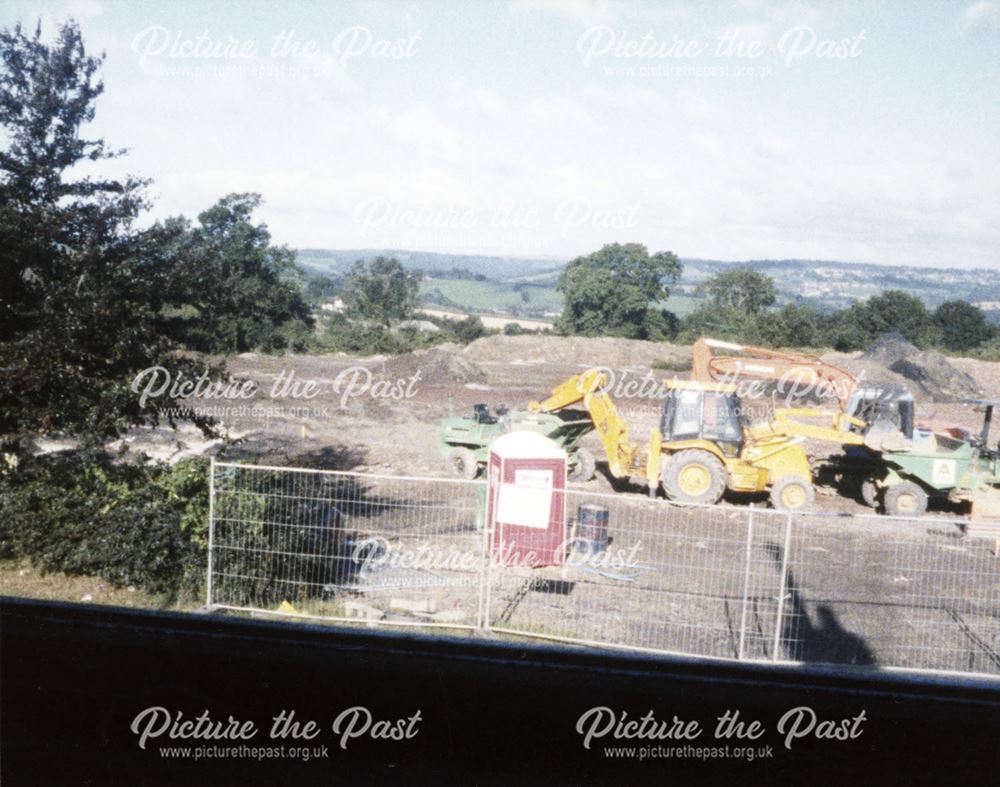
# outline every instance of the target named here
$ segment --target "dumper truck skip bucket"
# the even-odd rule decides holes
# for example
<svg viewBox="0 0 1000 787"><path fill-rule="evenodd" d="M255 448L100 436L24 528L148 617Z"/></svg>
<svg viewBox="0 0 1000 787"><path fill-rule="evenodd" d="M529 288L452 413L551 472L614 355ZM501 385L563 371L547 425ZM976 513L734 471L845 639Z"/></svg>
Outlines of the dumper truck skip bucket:
<svg viewBox="0 0 1000 787"><path fill-rule="evenodd" d="M457 477L474 478L487 461L490 444L502 434L519 431L535 432L553 440L567 453L569 459L570 481L587 481L593 477L595 465L593 456L588 450L579 446L580 440L594 428L590 417L571 411L560 413L538 413L527 411L510 411L494 417L479 410L473 418L450 417L442 420L440 431L440 448L448 462L450 474Z"/></svg>

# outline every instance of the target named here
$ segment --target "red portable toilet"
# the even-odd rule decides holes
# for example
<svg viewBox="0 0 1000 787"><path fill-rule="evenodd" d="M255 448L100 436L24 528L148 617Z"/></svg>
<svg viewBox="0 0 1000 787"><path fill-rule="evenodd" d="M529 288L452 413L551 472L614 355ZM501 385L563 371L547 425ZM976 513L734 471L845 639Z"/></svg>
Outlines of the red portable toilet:
<svg viewBox="0 0 1000 787"><path fill-rule="evenodd" d="M567 455L558 444L548 438L534 432L518 431L501 436L491 444L488 464L487 525L492 532L491 542L494 559L505 565L534 567L563 565L566 534L565 494L567 467Z"/></svg>

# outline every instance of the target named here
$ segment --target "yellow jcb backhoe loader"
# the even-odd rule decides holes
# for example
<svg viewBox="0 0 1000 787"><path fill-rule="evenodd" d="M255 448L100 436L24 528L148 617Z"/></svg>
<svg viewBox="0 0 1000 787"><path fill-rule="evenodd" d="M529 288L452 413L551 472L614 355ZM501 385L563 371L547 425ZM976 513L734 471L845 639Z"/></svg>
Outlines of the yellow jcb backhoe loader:
<svg viewBox="0 0 1000 787"><path fill-rule="evenodd" d="M528 408L537 412L554 412L581 403L590 416L604 447L611 475L618 478L642 478L653 497L661 485L667 497L681 502L715 504L727 488L739 492L769 492L774 508L791 511L809 508L814 498L810 466L802 445L803 437L791 437L771 428L747 428L742 424L740 403L733 385L682 381L668 381L659 429L654 428L645 447L630 441L628 427L607 391L608 377L594 368L565 380L545 401L531 403Z"/></svg>

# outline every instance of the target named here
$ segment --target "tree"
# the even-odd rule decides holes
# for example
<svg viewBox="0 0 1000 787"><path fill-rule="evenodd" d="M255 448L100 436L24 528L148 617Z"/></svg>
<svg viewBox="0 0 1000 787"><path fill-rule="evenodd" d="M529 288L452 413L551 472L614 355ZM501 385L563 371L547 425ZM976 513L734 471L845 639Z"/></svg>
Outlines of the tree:
<svg viewBox="0 0 1000 787"><path fill-rule="evenodd" d="M761 332L767 344L782 347L821 347L826 341L826 317L811 306L792 304L788 304L762 321Z"/></svg>
<svg viewBox="0 0 1000 787"><path fill-rule="evenodd" d="M198 225L192 228L184 218L172 219L158 227L159 269L170 273L161 290L167 315L163 329L185 347L205 352L228 354L256 349L271 351L302 344L303 335L307 337L314 322L300 283L296 280L295 253L285 247L273 246L267 225L252 223L252 213L262 204L259 193L229 194L198 216Z"/></svg>
<svg viewBox="0 0 1000 787"><path fill-rule="evenodd" d="M749 264L721 272L709 278L699 289L708 295L714 306L725 309L731 309L753 315L759 314L776 303L777 291L773 279L754 270Z"/></svg>
<svg viewBox="0 0 1000 787"><path fill-rule="evenodd" d="M565 306L555 325L560 333L594 336L605 335L647 339L652 325L659 332L670 323L669 319L650 317L648 313L669 296L669 287L680 278L682 264L672 252L660 252L651 255L642 244L607 244L598 252L572 260L559 277L556 289L564 295Z"/></svg>
<svg viewBox="0 0 1000 787"><path fill-rule="evenodd" d="M835 348L842 351L866 349L882 334L890 332L898 333L917 346L925 347L933 343L937 337L937 329L931 314L919 298L898 290L888 290L862 303L856 302L833 316L831 320L830 337Z"/></svg>
<svg viewBox="0 0 1000 787"><path fill-rule="evenodd" d="M982 310L967 302L960 300L952 300L940 304L934 312L933 319L938 329L941 343L946 349L960 351L972 349L988 341L992 337L993 332Z"/></svg>
<svg viewBox="0 0 1000 787"><path fill-rule="evenodd" d="M409 318L417 303L421 275L416 272L410 273L394 258L377 257L369 263L360 260L355 263L345 284L344 299L351 317L373 321L388 328L393 321Z"/></svg>
<svg viewBox="0 0 1000 787"><path fill-rule="evenodd" d="M155 421L162 408L178 404L168 396L141 401L129 386L138 371L160 364L175 376L184 371L193 376L204 369L197 363L170 355L170 342L156 331L157 279L148 275L150 260L143 255L147 238L133 223L146 204L142 191L147 182L137 178L108 179L74 176L75 165L113 158L122 153L108 149L103 140L82 138L80 129L94 118L95 103L104 88L97 76L103 58L88 55L76 23L62 25L53 44L44 43L40 25L29 35L19 25L0 31L0 188L0 404L0 441L4 450L19 453L27 449L27 439L41 432L74 434L91 441L114 436L131 424Z"/></svg>
<svg viewBox="0 0 1000 787"><path fill-rule="evenodd" d="M795 321L805 318L794 310L799 307L785 307L792 310L783 315L774 313L771 308L778 298L774 280L748 266L741 266L714 275L699 287L699 292L708 295L708 300L686 317L682 324L682 334L686 340L694 340L703 335L709 335L717 338L749 343L763 343L786 346L800 344L798 337L789 337L784 325L784 318Z"/></svg>
<svg viewBox="0 0 1000 787"><path fill-rule="evenodd" d="M343 280L342 276L319 273L307 273L305 289L307 299L312 303L317 304L327 301L341 294L343 290Z"/></svg>
<svg viewBox="0 0 1000 787"><path fill-rule="evenodd" d="M451 329L460 343L467 344L491 333L486 327L479 316L471 315L453 323Z"/></svg>
<svg viewBox="0 0 1000 787"><path fill-rule="evenodd" d="M682 321L681 338L686 342L691 342L702 336L710 336L714 338L738 342L756 344L766 341L761 329L762 320L756 315L743 310L727 307L720 307L711 302L701 304Z"/></svg>
<svg viewBox="0 0 1000 787"><path fill-rule="evenodd" d="M921 299L899 290L888 290L866 302L863 314L866 328L872 339L876 338L886 332L899 332L911 342L919 346L925 346L932 337L931 333L933 326L932 316Z"/></svg>

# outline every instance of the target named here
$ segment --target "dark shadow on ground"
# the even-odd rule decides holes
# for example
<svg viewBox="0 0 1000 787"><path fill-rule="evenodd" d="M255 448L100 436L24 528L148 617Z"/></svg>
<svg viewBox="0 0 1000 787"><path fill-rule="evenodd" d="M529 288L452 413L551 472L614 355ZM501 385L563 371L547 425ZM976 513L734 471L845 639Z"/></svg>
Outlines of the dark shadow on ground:
<svg viewBox="0 0 1000 787"><path fill-rule="evenodd" d="M595 464L595 476L603 476L608 482L615 493L640 494L644 496L648 495L648 487L644 484L636 482L629 478L616 478L611 474L607 460L598 460ZM657 496L661 498L663 497L662 489L657 487Z"/></svg>
<svg viewBox="0 0 1000 787"><path fill-rule="evenodd" d="M785 657L794 660L866 666L878 665L875 656L863 638L847 630L841 625L833 608L827 605L820 605L815 608L815 623L808 611L805 600L799 590L793 572L788 569L786 579L786 604L782 629L782 639L786 650ZM783 547L773 544L764 547L779 567L783 564Z"/></svg>
<svg viewBox="0 0 1000 787"><path fill-rule="evenodd" d="M321 470L350 470L366 463L368 459L368 451L362 447L342 445L330 445L303 450L301 441L278 437L255 438L229 446L219 453L218 459L222 461L247 462L280 466L300 467Z"/></svg>

